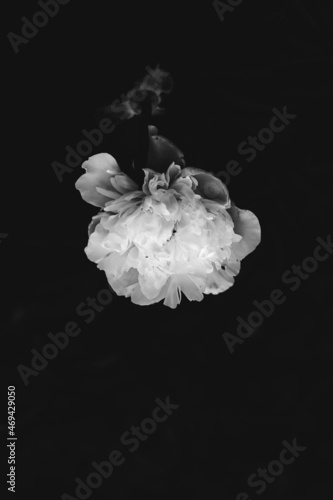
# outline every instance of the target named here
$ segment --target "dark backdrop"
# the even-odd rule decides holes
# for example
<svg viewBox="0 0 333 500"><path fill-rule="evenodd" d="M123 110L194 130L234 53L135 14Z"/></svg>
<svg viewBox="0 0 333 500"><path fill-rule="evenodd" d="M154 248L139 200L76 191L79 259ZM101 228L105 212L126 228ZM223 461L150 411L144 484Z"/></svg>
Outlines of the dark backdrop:
<svg viewBox="0 0 333 500"><path fill-rule="evenodd" d="M66 493L75 498L76 477L84 481L94 470L92 462L103 462L114 448L121 451L126 461L85 498L97 499L172 498L240 500L262 498L292 500L329 498L331 466L332 339L331 335L332 257L318 263L314 272L304 272L303 260L313 256L319 237L328 240L332 217L332 34L333 9L330 1L271 1L247 0L220 16L211 1L153 2L68 2L53 19L15 53L6 33L21 34L23 15L30 20L39 8L36 1L15 2L5 6L3 77L3 162L1 242L1 279L4 292L2 323L2 423L4 464L1 482L6 494L7 454L6 387L16 386L16 497L54 500ZM78 306L107 286L106 277L84 256L88 223L97 210L83 202L73 184L83 172L79 166L59 182L51 165L55 161L65 164L66 146L75 147L82 138L82 130L97 127L100 117L98 110L131 88L134 82L145 75L145 67L159 65L171 73L175 83L174 91L162 100L167 113L151 121L184 152L187 164L218 173L231 160L237 160L243 170L227 185L235 205L255 212L262 226L262 243L245 260L233 287L224 294L206 296L202 302L189 302L185 297L175 311L159 304L142 308L115 294L111 302L88 323L76 313ZM52 334L63 331L69 321L76 321L82 331L38 373L27 376L25 384L17 366L31 367L32 348L40 353ZM119 443L122 434L152 415L157 399L167 400L180 406L132 453ZM236 335L239 317L245 320L256 308L252 302L268 300L273 289L281 289L286 300L241 342L228 349L225 332ZM274 110L285 108L296 117L251 161L237 151L239 144L269 125ZM249 476L278 458L286 442L293 444L304 447L294 462L262 483L264 491L247 483ZM122 125L94 153L105 151L114 154L122 138ZM300 265L306 277L286 283L282 276L294 277L293 265Z"/></svg>

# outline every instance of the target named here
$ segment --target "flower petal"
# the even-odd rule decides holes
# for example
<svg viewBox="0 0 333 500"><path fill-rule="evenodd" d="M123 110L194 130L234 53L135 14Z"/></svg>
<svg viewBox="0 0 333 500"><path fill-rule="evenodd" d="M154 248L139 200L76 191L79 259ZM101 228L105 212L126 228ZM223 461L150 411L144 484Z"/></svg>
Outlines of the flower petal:
<svg viewBox="0 0 333 500"><path fill-rule="evenodd" d="M165 175L169 188L175 180L179 177L181 171L181 167L173 162L168 168L166 173Z"/></svg>
<svg viewBox="0 0 333 500"><path fill-rule="evenodd" d="M249 210L244 210L237 208L232 202L231 208L227 209L234 223L234 232L242 236L242 239L238 242L233 242L231 248L233 253L238 260L243 259L257 247L261 240L261 229L258 218Z"/></svg>
<svg viewBox="0 0 333 500"><path fill-rule="evenodd" d="M89 225L88 228L88 236L89 236L94 232L97 225L100 221L104 214L104 212L101 212L95 216L93 216L92 220Z"/></svg>
<svg viewBox="0 0 333 500"><path fill-rule="evenodd" d="M127 297L130 295L133 289L138 283L138 273L137 269L131 268L129 270L125 271L121 277L117 279L111 279L110 276L108 281L112 288L117 294L118 296L123 295Z"/></svg>
<svg viewBox="0 0 333 500"><path fill-rule="evenodd" d="M206 288L204 292L206 294L211 294L215 295L225 291L231 287L234 283L234 277L239 273L240 269L240 261L233 261L226 264L218 269L214 266L213 272L207 275L207 279Z"/></svg>
<svg viewBox="0 0 333 500"><path fill-rule="evenodd" d="M102 207L110 199L96 190L97 187L107 190L111 190L110 177L121 173L121 171L114 157L107 153L101 153L92 156L82 164L82 168L86 169L86 173L84 174L76 181L75 186L80 192L83 199L87 202L95 206Z"/></svg>
<svg viewBox="0 0 333 500"><path fill-rule="evenodd" d="M181 176L190 176L195 178L198 183L197 187L193 189L195 193L199 193L203 197L212 200L221 204L225 207L228 208L230 205L229 193L227 188L223 182L213 174L197 168L191 167L185 167L181 172Z"/></svg>
<svg viewBox="0 0 333 500"><path fill-rule="evenodd" d="M104 241L108 235L108 231L104 229L100 222L96 227L94 232L92 232L89 238L88 244L86 248L85 247L85 252L89 260L94 261L92 262L98 263L106 256L110 253L110 249L104 248L106 247L102 245Z"/></svg>
<svg viewBox="0 0 333 500"><path fill-rule="evenodd" d="M173 309L181 302L182 291L189 301L202 301L204 297L203 292L204 287L202 277L183 274L178 274L180 275L175 275L169 278L169 284L163 304Z"/></svg>
<svg viewBox="0 0 333 500"><path fill-rule="evenodd" d="M168 285L168 281L163 287L160 292L157 296L151 299L148 299L143 293L139 284L138 283L132 291L131 298L132 303L139 305L150 305L158 302L162 300L165 296L166 290Z"/></svg>
<svg viewBox="0 0 333 500"><path fill-rule="evenodd" d="M144 173L144 181L142 186L142 190L145 195L150 195L149 186L150 180L154 178L155 175L159 175L153 170L148 168L145 168L143 169Z"/></svg>
<svg viewBox="0 0 333 500"><path fill-rule="evenodd" d="M137 190L138 188L137 184L133 181L130 177L123 173L119 174L121 175L116 175L113 177L111 177L111 182L114 187L119 193L124 194L130 191L131 192Z"/></svg>

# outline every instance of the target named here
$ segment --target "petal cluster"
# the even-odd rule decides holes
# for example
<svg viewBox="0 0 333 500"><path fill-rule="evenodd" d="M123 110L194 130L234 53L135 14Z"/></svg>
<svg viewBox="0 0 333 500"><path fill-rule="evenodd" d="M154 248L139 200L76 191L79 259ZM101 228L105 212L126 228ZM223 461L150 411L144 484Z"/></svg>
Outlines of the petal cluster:
<svg viewBox="0 0 333 500"><path fill-rule="evenodd" d="M89 259L105 272L108 282L118 295L130 297L134 304L149 305L163 300L164 305L174 308L180 303L182 292L190 300L201 301L205 294L219 294L233 285L235 276L240 272L240 261L260 243L260 225L255 215L251 211L237 209L230 200L226 186L211 173L191 167L183 168L173 162L164 174L144 168L144 180L141 191L130 178L121 172L114 158L105 154L92 156L83 165L87 172L77 181L76 186L85 200L102 209L89 226L89 240L85 251Z"/></svg>

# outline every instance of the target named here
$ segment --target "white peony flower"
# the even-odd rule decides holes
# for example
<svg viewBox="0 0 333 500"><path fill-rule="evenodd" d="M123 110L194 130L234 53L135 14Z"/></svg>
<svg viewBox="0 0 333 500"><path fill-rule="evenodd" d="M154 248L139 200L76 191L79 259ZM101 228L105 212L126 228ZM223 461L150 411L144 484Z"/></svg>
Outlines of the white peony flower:
<svg viewBox="0 0 333 500"><path fill-rule="evenodd" d="M181 292L190 300L202 301L204 294L218 294L230 288L240 270L240 261L259 245L261 232L258 220L252 212L238 209L231 203L226 186L211 173L191 167L183 168L173 162L164 174L145 168L142 190L126 175L122 173L115 159L106 153L93 156L83 163L86 173L78 179L76 185L84 200L103 209L89 225L89 240L85 251L89 259L105 272L109 284L118 295L130 297L134 304L149 305L164 300L164 305L174 308L181 302Z"/></svg>

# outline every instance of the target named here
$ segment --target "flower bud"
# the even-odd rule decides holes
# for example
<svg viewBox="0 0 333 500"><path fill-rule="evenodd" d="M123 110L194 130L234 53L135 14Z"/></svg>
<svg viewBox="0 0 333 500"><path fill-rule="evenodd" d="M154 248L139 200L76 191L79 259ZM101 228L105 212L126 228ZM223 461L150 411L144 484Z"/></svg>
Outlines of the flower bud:
<svg viewBox="0 0 333 500"><path fill-rule="evenodd" d="M164 137L159 135L151 135L149 138L149 146L147 163L147 167L153 170L161 173L166 171L173 162L182 167L186 166L183 153L170 141Z"/></svg>

